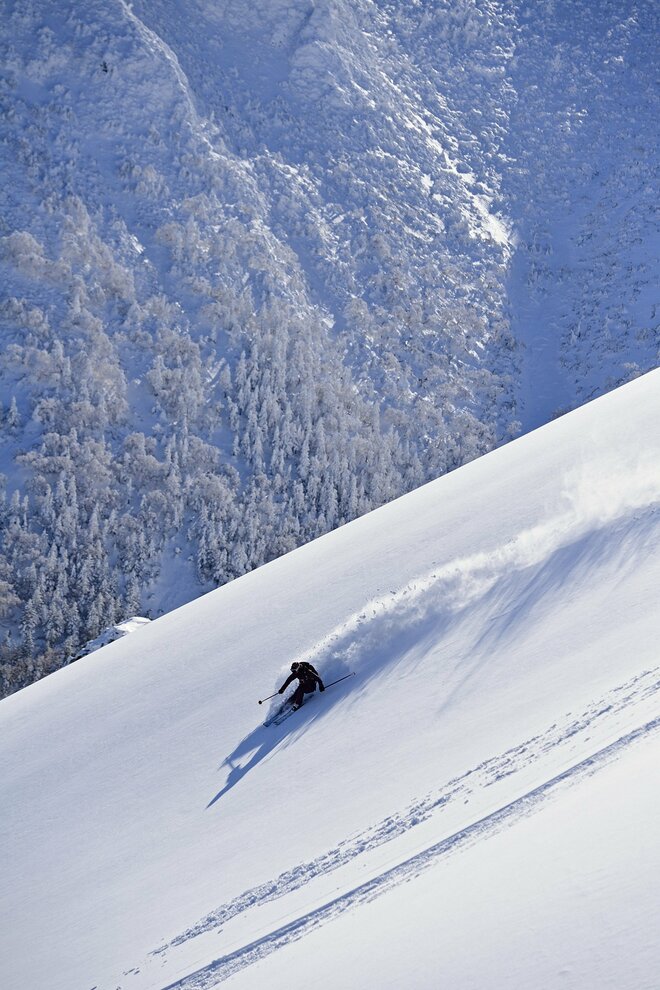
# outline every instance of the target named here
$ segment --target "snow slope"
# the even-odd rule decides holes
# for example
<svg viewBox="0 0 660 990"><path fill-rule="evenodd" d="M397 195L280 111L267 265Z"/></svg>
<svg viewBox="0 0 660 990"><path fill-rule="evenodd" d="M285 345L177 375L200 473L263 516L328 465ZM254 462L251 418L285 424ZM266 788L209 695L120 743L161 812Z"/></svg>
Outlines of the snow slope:
<svg viewBox="0 0 660 990"><path fill-rule="evenodd" d="M660 970L657 829L659 808L655 779L660 751L660 609L660 372L654 372L178 610L0 703L2 841L1 912L0 984L34 990L199 990L228 980L238 987L490 987L651 988ZM354 669L356 676L314 698L281 727L262 728L264 709L255 703L280 685L292 659L307 657L328 681Z"/></svg>

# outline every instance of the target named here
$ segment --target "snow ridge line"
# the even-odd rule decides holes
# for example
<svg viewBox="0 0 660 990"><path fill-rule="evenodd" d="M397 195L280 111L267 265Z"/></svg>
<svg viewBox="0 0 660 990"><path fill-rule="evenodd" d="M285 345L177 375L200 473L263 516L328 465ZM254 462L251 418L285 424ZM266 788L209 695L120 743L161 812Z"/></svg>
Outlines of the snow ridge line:
<svg viewBox="0 0 660 990"><path fill-rule="evenodd" d="M176 54L163 38L145 24L134 11L131 3L126 0L118 0L126 16L134 25L138 34L147 48L157 55L161 55L167 63L171 66L182 94L187 104L191 120L199 132L201 137L212 150L212 146L202 132L206 129L205 123L200 116L187 77L180 64Z"/></svg>
<svg viewBox="0 0 660 990"><path fill-rule="evenodd" d="M298 940L309 932L346 911L374 899L393 887L421 873L441 857L487 837L509 822L531 814L555 791L565 785L572 785L585 776L590 776L617 757L620 751L642 740L660 730L660 715L624 735L612 743L511 802L377 876L346 892L275 930L228 954L213 961L201 969L165 986L161 990L207 990L290 942Z"/></svg>
<svg viewBox="0 0 660 990"><path fill-rule="evenodd" d="M272 880L249 890L221 906L167 944L151 952L151 956L160 956L192 939L229 923L232 919L258 905L281 898L299 889L316 878L339 869L355 858L400 836L428 819L459 796L467 800L474 792L492 785L523 770L559 748L574 742L581 733L604 729L609 722L619 714L651 699L660 692L660 665L616 687L579 714L552 725L546 731L486 760L463 774L446 782L439 790L426 795L402 811L390 815L370 828L343 842L316 859L299 865Z"/></svg>

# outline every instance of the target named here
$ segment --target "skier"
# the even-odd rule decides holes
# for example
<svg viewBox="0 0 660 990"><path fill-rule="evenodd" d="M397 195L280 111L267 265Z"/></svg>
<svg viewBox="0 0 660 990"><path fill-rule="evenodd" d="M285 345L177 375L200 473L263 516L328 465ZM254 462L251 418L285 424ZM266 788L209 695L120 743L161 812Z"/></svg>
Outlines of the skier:
<svg viewBox="0 0 660 990"><path fill-rule="evenodd" d="M321 692L325 690L323 682L314 667L309 662L294 662L291 666L291 673L277 693L282 694L293 680L298 679L299 683L290 700L292 705L293 710L297 710L303 703L304 694L309 694L315 692L317 683Z"/></svg>

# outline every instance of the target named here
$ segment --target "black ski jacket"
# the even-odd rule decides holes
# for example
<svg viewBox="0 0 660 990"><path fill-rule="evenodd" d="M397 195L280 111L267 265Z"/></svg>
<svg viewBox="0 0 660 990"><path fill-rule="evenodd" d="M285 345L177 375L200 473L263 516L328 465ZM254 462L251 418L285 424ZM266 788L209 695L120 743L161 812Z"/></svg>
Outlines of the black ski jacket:
<svg viewBox="0 0 660 990"><path fill-rule="evenodd" d="M279 693L283 693L290 684L296 679L298 679L305 693L315 692L317 683L323 691L324 687L322 680L313 666L306 662L301 662L296 671L291 673L282 686Z"/></svg>

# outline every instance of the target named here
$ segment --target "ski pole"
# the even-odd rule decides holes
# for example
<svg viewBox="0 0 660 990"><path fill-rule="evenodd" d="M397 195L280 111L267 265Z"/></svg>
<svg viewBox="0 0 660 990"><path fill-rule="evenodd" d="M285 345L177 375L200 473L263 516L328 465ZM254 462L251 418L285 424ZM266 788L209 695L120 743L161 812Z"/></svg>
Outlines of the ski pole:
<svg viewBox="0 0 660 990"><path fill-rule="evenodd" d="M267 697L268 698L258 700L258 704L260 705L265 702L263 701L269 700L277 695L280 692L275 692L275 693Z"/></svg>
<svg viewBox="0 0 660 990"><path fill-rule="evenodd" d="M332 686L348 678L348 677L355 676L355 672L352 672L332 682L323 686L326 688ZM259 705L263 704L266 701L276 696L280 692L276 692L269 696L264 699L259 699L258 702Z"/></svg>
<svg viewBox="0 0 660 990"><path fill-rule="evenodd" d="M347 674L336 680L325 685L325 688L327 688L348 678L348 677L355 676L355 672L350 672L352 673Z"/></svg>

